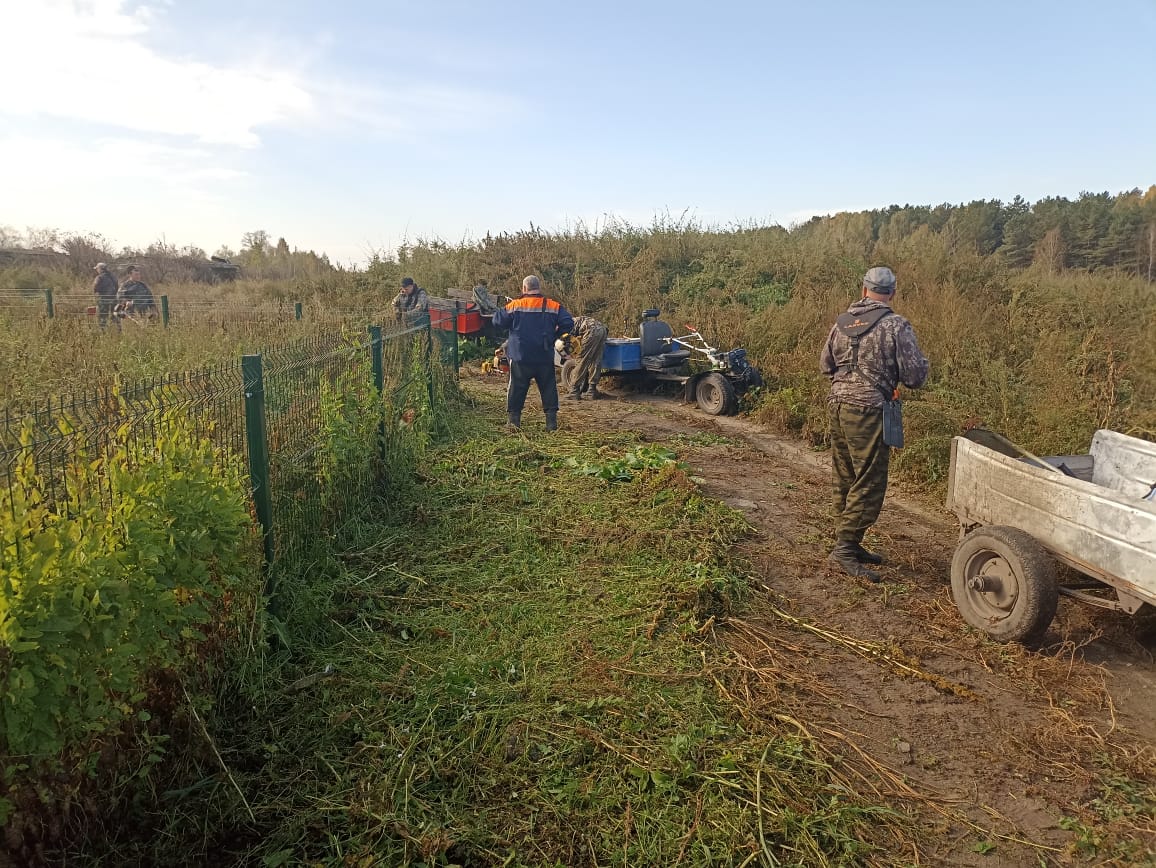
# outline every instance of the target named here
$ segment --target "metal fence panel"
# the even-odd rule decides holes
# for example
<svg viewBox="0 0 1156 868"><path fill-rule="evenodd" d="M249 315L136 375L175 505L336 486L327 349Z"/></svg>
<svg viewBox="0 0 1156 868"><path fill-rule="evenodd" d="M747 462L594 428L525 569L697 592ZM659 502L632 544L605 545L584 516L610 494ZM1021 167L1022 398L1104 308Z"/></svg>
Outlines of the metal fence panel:
<svg viewBox="0 0 1156 868"><path fill-rule="evenodd" d="M379 368L375 370L374 340L369 330L350 327L275 345L261 354L267 480L271 499L271 560L297 558L328 533L376 487L389 484L389 475L411 473L434 427L456 373L454 358L456 335L432 331L427 321L408 327L395 325L380 335ZM218 447L218 461L242 462L249 456L245 399L247 383L240 361L155 378L117 389L108 388L0 412L0 484L12 493L16 463L30 455L39 475L47 481L46 500L66 505L71 468L79 457L104 455L114 431L130 438L155 438L166 412L177 410ZM19 547L19 540L0 540L0 552Z"/></svg>

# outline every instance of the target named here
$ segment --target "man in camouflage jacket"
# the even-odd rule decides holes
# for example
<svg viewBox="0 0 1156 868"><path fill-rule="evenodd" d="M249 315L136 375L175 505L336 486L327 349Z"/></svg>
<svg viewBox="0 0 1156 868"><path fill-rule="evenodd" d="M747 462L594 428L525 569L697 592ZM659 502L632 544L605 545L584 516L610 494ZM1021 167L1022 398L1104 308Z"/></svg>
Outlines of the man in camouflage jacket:
<svg viewBox="0 0 1156 868"><path fill-rule="evenodd" d="M578 401L589 387L592 401L604 397L596 386L602 374L601 362L608 335L607 326L590 316L579 316L574 318L574 326L571 333L580 340L580 348L578 359L578 366L574 373L572 391L565 397Z"/></svg>
<svg viewBox="0 0 1156 868"><path fill-rule="evenodd" d="M834 506L837 517L836 544L828 560L846 574L878 582L879 574L865 566L883 563L883 558L862 547L863 536L878 518L887 489L890 448L883 441L883 407L900 384L913 389L922 387L929 373L929 363L920 350L910 322L890 309L896 292L896 277L887 266L868 269L862 284L862 295L832 327L820 357L820 369L831 381L829 411L834 483ZM858 331L860 337L853 341L849 334Z"/></svg>
<svg viewBox="0 0 1156 868"><path fill-rule="evenodd" d="M425 290L418 286L411 277L404 277L401 282L401 289L392 302L397 320L407 326L419 324L425 321L429 312L429 298Z"/></svg>

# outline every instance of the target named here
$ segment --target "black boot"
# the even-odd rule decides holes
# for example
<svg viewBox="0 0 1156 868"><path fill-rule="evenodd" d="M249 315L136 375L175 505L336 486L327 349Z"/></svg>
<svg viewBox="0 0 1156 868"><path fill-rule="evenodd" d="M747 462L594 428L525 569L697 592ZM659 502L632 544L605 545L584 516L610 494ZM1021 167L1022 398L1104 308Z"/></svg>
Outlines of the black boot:
<svg viewBox="0 0 1156 868"><path fill-rule="evenodd" d="M599 391L596 385L591 386L591 400L599 400L605 397L604 393Z"/></svg>
<svg viewBox="0 0 1156 868"><path fill-rule="evenodd" d="M564 395L565 400L581 400L582 394L579 390L576 389Z"/></svg>
<svg viewBox="0 0 1156 868"><path fill-rule="evenodd" d="M545 411L545 415L546 419L545 428L546 431L556 431L558 427L557 414L557 410L553 411Z"/></svg>
<svg viewBox="0 0 1156 868"><path fill-rule="evenodd" d="M508 423L505 430L509 433L515 432L520 430L521 422L521 414L510 413L508 416Z"/></svg>
<svg viewBox="0 0 1156 868"><path fill-rule="evenodd" d="M866 549L860 544L855 544L856 552L856 557L861 564L880 565L884 563L884 557Z"/></svg>
<svg viewBox="0 0 1156 868"><path fill-rule="evenodd" d="M851 542L838 542L827 559L830 564L849 576L860 577L874 583L879 582L881 578L879 574L869 569L859 562L856 543Z"/></svg>

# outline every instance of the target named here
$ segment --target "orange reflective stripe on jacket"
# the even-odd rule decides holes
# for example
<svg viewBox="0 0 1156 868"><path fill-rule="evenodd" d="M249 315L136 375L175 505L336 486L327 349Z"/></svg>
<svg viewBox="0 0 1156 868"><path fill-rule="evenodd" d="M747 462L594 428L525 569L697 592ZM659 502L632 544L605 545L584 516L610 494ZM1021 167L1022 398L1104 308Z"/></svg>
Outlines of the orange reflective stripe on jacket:
<svg viewBox="0 0 1156 868"><path fill-rule="evenodd" d="M510 301L504 308L511 313L516 311L545 312L557 313L562 305L557 301L537 295L527 295Z"/></svg>

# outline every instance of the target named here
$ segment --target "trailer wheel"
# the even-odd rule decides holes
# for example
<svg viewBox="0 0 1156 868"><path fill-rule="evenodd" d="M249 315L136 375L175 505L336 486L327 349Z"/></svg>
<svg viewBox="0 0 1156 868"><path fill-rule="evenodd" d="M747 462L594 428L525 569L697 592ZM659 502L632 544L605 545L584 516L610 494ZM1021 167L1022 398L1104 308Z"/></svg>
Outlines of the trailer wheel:
<svg viewBox="0 0 1156 868"><path fill-rule="evenodd" d="M733 415L737 409L737 399L734 387L723 375L717 372L711 372L702 377L698 382L696 388L696 398L698 406L709 415Z"/></svg>
<svg viewBox="0 0 1156 868"><path fill-rule="evenodd" d="M977 529L965 537L956 548L951 567L951 585L954 602L967 623L983 631L996 641L1035 644L1042 638L1057 611L1058 593L1052 560L1032 536L1018 529L1002 526L990 526Z"/></svg>
<svg viewBox="0 0 1156 868"><path fill-rule="evenodd" d="M580 362L576 359L568 359L563 364L561 368L560 384L565 392L572 392L576 385L576 375Z"/></svg>

